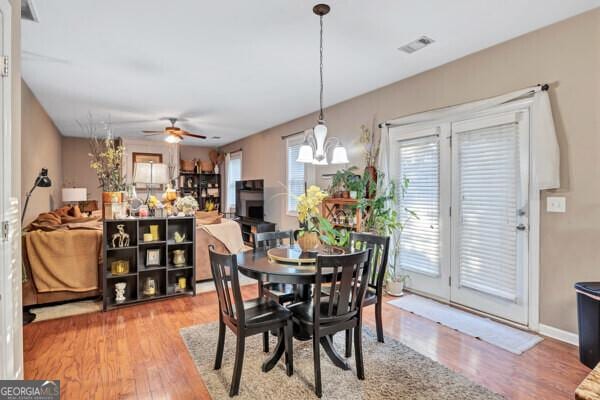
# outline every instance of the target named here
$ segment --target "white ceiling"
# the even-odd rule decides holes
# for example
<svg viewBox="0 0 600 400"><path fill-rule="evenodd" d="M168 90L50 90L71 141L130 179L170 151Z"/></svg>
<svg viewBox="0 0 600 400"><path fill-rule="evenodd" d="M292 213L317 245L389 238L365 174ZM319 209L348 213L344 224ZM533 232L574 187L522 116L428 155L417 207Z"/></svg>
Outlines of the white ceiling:
<svg viewBox="0 0 600 400"><path fill-rule="evenodd" d="M220 140L185 139L186 144L221 145L314 111L318 108L318 18L311 11L316 1L248 0L223 1L182 0L33 0L40 23L22 22L23 76L63 134L67 136L85 136L76 121L86 121L89 112L98 120L110 118L116 135L140 138L140 129L159 129L167 124L158 118L172 116L187 118L181 127L210 136L221 136ZM417 1L385 0L328 0L333 10L325 18L325 104L331 105L421 72L600 5L600 0L439 0ZM437 42L410 56L396 49L421 36L426 34Z"/></svg>

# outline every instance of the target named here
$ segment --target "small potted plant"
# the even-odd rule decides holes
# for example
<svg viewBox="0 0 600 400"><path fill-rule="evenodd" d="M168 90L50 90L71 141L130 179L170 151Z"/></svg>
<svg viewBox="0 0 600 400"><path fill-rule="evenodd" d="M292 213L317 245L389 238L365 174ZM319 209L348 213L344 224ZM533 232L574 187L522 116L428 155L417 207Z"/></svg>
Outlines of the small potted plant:
<svg viewBox="0 0 600 400"><path fill-rule="evenodd" d="M333 177L329 192L333 198L350 198L350 193L349 182L357 176L354 172L358 169L355 165L346 169L342 169L337 171Z"/></svg>
<svg viewBox="0 0 600 400"><path fill-rule="evenodd" d="M297 242L302 251L308 251L316 249L321 243L319 239L319 220L320 212L319 208L323 200L327 197L327 193L321 190L318 186L313 185L308 188L306 192L297 197L297 217L301 227Z"/></svg>
<svg viewBox="0 0 600 400"><path fill-rule="evenodd" d="M408 275L397 273L395 271L390 271L390 273L386 280L386 284L385 287L386 291L389 295L399 297L403 295L403 290L405 286L407 281L411 278Z"/></svg>

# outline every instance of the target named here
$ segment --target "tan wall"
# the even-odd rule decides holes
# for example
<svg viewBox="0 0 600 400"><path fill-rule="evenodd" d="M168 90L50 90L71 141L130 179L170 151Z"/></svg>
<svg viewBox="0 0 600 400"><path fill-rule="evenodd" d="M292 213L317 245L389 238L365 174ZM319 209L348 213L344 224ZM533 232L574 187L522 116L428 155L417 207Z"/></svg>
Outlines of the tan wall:
<svg viewBox="0 0 600 400"><path fill-rule="evenodd" d="M88 200L96 200L100 206L101 202L101 195L102 191L99 187L99 182L96 174L94 170L89 167L90 159L89 155L90 149L89 140L85 138L62 137L62 160L63 182L64 187L82 187L87 188Z"/></svg>
<svg viewBox="0 0 600 400"><path fill-rule="evenodd" d="M197 160L209 160L209 153L212 148L210 147L193 146L187 145L180 145L180 155L181 159L190 160L196 159Z"/></svg>
<svg viewBox="0 0 600 400"><path fill-rule="evenodd" d="M62 136L48 115L25 82L21 80L22 103L21 134L21 198L24 203L26 191L30 190L35 180L42 168L46 168L53 185L49 188L36 188L31 197L25 218L25 224L35 218L40 213L49 211L61 205L62 171L62 165L61 156L62 152L61 143Z"/></svg>
<svg viewBox="0 0 600 400"><path fill-rule="evenodd" d="M379 121L501 94L542 82L552 83L550 93L561 151L561 194L567 198L567 212L563 214L549 214L542 210L541 223L541 294L540 315L541 323L572 332L577 332L575 294L572 286L576 281L600 280L600 164L597 159L600 152L600 8L523 36L328 108L326 116L330 134L341 137L349 148L351 164L363 165L357 141L361 124L370 124L374 116ZM285 182L284 144L279 136L314 126L316 115L312 114L224 146L227 151L243 147L243 179L263 178L271 196L266 205L267 217L285 228L297 226L295 220L285 215L285 196L273 197L277 193L282 193L279 182ZM334 166L317 169L317 175L336 170Z"/></svg>

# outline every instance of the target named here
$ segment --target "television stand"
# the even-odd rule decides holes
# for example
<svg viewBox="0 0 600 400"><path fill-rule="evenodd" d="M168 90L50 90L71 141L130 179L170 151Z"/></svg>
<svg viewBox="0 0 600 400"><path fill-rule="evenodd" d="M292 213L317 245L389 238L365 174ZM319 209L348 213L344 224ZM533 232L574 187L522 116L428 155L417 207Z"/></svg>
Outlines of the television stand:
<svg viewBox="0 0 600 400"><path fill-rule="evenodd" d="M276 224L262 220L250 218L244 218L238 217L233 219L240 224L242 236L243 240L246 245L254 247L253 239L253 233L267 232L271 232L276 230Z"/></svg>

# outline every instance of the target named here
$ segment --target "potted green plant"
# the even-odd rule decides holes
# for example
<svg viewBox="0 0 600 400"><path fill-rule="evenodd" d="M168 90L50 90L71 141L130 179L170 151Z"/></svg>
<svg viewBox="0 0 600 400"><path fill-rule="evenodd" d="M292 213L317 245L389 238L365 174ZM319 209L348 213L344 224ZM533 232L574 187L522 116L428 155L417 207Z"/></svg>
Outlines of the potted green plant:
<svg viewBox="0 0 600 400"><path fill-rule="evenodd" d="M363 153L365 164L365 175L369 175L373 181L377 181L377 174L376 163L379 155L381 138L376 138L375 133L375 117L373 120L372 129L362 124L361 129L360 143L363 145Z"/></svg>
<svg viewBox="0 0 600 400"><path fill-rule="evenodd" d="M333 177L329 192L332 198L350 198L350 190L348 187L348 182L353 179L354 176L356 176L355 172L358 168L355 165L345 169L338 170Z"/></svg>
<svg viewBox="0 0 600 400"><path fill-rule="evenodd" d="M319 215L318 217L318 221L320 233L320 238L321 242L327 245L334 246L343 247L347 247L350 242L350 232L345 229L338 230L334 228L334 227L329 220Z"/></svg>
<svg viewBox="0 0 600 400"><path fill-rule="evenodd" d="M409 275L399 274L392 272L386 278L386 284L385 289L388 294L392 296L399 297L403 295L403 290L406 284L409 279Z"/></svg>

